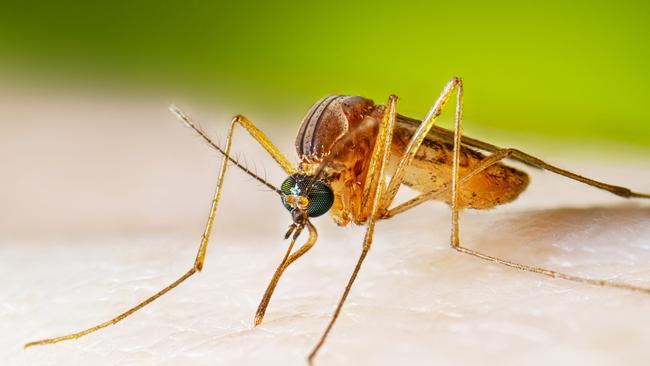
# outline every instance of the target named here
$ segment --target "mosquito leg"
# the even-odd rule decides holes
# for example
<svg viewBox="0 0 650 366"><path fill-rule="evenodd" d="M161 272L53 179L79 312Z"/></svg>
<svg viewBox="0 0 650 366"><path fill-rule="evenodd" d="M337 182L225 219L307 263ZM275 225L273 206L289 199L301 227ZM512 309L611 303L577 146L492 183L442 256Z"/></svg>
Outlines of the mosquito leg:
<svg viewBox="0 0 650 366"><path fill-rule="evenodd" d="M558 272L542 268L518 263L510 261L497 257L488 255L465 247L461 245L459 237L459 191L461 180L459 177L461 137L462 133L462 93L458 92L454 129L454 152L452 172L452 186L451 184L452 198L451 203L452 215L451 246L456 250L490 262L498 263L509 267L521 270L540 274L554 278L559 278L571 281L606 287L618 288L650 294L650 288L646 288L607 280L601 280L571 275ZM513 149L505 149L501 155L501 159L513 154L517 151ZM491 162L491 164L495 164L498 160ZM486 170L487 166L481 168Z"/></svg>
<svg viewBox="0 0 650 366"><path fill-rule="evenodd" d="M384 197L381 203L381 218L386 219L411 208L432 198L441 195L452 187L445 187L440 190L424 193L392 209L388 209L392 203L399 188L403 180L408 166L412 163L415 156L423 141L429 132L434 126L436 118L442 113L444 107L455 90L457 93L456 118L460 118L463 89L462 79L455 77L448 82L420 125L411 139L392 176ZM480 165L475 172L471 172L462 178L463 182L487 168L487 166L480 170Z"/></svg>
<svg viewBox="0 0 650 366"><path fill-rule="evenodd" d="M81 331L62 336L35 341L25 344L25 348L38 345L52 344L67 340L76 339L119 322L168 292L196 273L201 271L203 267L208 244L222 190L225 175L228 165L228 160L254 176L277 191L277 189L262 179L256 176L246 168L230 157L230 151L234 129L237 124L244 126L251 134L279 163L284 162L288 165L282 167L289 171L293 170L286 159L254 125L242 116L238 116L233 119L229 127L226 146L223 150L210 140L205 133L198 128L183 112L172 106L172 111L211 145L221 152L225 157L221 165L218 179L208 219L193 266L184 274L175 281L150 297L130 309L107 321Z"/></svg>
<svg viewBox="0 0 650 366"><path fill-rule="evenodd" d="M643 198L650 199L650 194L633 192L628 188L601 182L587 177L582 176L547 163L538 158L516 149L512 149L512 157L529 164L569 178L612 193L618 196L626 198Z"/></svg>
<svg viewBox="0 0 650 366"><path fill-rule="evenodd" d="M390 159L390 149L392 141L393 129L396 113L396 108L397 96L391 95L388 100L387 107L384 117L381 122L371 157L369 167L365 177L364 187L362 192L361 203L362 210L372 209L371 202L374 198L372 193L376 191L378 185L383 185L384 176L379 173L383 166L383 158Z"/></svg>
<svg viewBox="0 0 650 366"><path fill-rule="evenodd" d="M576 282L605 287L616 288L645 293L650 294L650 288L646 288L623 283L606 280L602 280L576 276L542 268L518 263L497 257L488 255L462 246L460 244L451 246L459 252L465 253L484 260L504 265L513 268L525 271L541 274L549 277L563 279Z"/></svg>
<svg viewBox="0 0 650 366"><path fill-rule="evenodd" d="M448 82L411 139L391 178L385 194L382 200L381 205L382 211L388 208L391 204L403 180L406 170L413 160L417 152L428 133L434 125L437 117L441 114L447 102L456 89L460 99L462 95L462 80L459 78L453 78Z"/></svg>
<svg viewBox="0 0 650 366"><path fill-rule="evenodd" d="M325 341L338 317L351 289L351 288L370 249L372 242L375 224L375 220L371 219L368 224L368 227L364 239L363 249L358 259L352 274L339 301L335 310L325 330L319 339L319 340L310 353L308 357L308 361L311 366L318 352L325 342Z"/></svg>
<svg viewBox="0 0 650 366"><path fill-rule="evenodd" d="M459 236L459 207L458 202L460 185L471 178L503 159L512 157L527 163L580 181L625 197L635 197L650 198L650 195L646 195L632 192L625 188L610 185L579 176L573 173L555 167L527 154L515 149L500 149L494 146L491 150L493 154L484 159L476 168L462 177L459 177L459 159L462 130L462 82L458 80L458 88L454 134L454 161L452 179L452 184L435 191L424 193L383 213L382 218L388 218L405 211L423 202L446 193L452 189L452 232L451 239L452 247L458 251L486 260L518 269L541 274L554 278L558 278L601 286L619 288L635 291L650 293L650 289L611 281L579 277L542 268L517 263L489 255L461 246ZM451 90L448 85L432 109L435 110L441 99L447 99ZM429 119L425 119L418 131L422 131ZM399 165L405 164L406 153L404 158Z"/></svg>
<svg viewBox="0 0 650 366"><path fill-rule="evenodd" d="M551 277L563 279L600 286L620 288L635 291L650 293L650 289L621 283L580 277L541 268L517 263L484 254L462 246L459 244L451 246L461 252L486 260L522 270L537 273ZM395 207L384 214L381 218L389 218L407 210L412 207L420 203L438 196L442 196L450 190L452 186L448 186L436 191L426 193ZM513 149L504 149L497 151L492 155L485 159L473 170L458 180L460 185L482 171L497 163L499 161L512 155ZM458 227L454 231L458 233ZM457 236L452 234L452 237Z"/></svg>
<svg viewBox="0 0 650 366"><path fill-rule="evenodd" d="M643 198L650 199L650 194L634 192L628 188L606 183L574 173L545 162L538 158L520 150L516 149L508 149L512 151L510 158L526 164L530 166L549 171L583 183L625 198ZM479 140L473 139L463 136L463 144L483 150L494 152L505 150L499 147ZM438 133L451 134L451 131L441 130Z"/></svg>
<svg viewBox="0 0 650 366"><path fill-rule="evenodd" d="M628 188L606 183L574 173L545 162L538 158L520 150L516 149L509 149L513 151L510 158L523 163L529 166L549 171L603 190L608 191L616 195L626 198L650 198L650 194L634 192ZM462 144L465 146L494 153L505 149L486 142L465 136L462 137ZM435 134L445 141L453 142L453 132L445 129L434 126ZM408 119L414 122L420 122L403 116L399 117L403 119Z"/></svg>
<svg viewBox="0 0 650 366"><path fill-rule="evenodd" d="M384 212L381 218L386 219L394 216L429 200L442 196L450 190L451 186L447 185L441 189L423 193ZM495 152L485 159L472 171L461 177L459 183L461 185L471 178L495 163L504 159L517 156L521 160L521 154L526 154L516 149L509 148L503 149L492 150ZM583 177L577 176L581 179L575 179L596 187L601 188L623 197L630 198L650 198L650 194L644 194L633 192L626 188L603 183ZM561 174L571 178L578 175L552 166L545 163L544 169L550 170L545 167L551 167L565 173Z"/></svg>
<svg viewBox="0 0 650 366"><path fill-rule="evenodd" d="M249 120L245 117L241 115L237 115L230 124L238 124L245 128L249 133L269 154L282 168L286 173L290 175L296 172L296 170L289 161L275 145L270 141L266 135ZM191 128L211 146L225 156L234 164L249 174L253 173L235 159L234 159L223 149L209 138L204 131L199 128L196 123L191 120L187 114L174 105L172 105L169 110L183 121L187 126ZM229 134L233 133L229 129Z"/></svg>
<svg viewBox="0 0 650 366"><path fill-rule="evenodd" d="M288 266L291 264L313 247L317 239L317 233L311 222L307 221L307 227L309 231L309 240L295 252L291 253L296 238L295 235L282 261L276 270L271 280L259 305L255 316L254 325L257 326L261 324L267 308L276 286L281 276Z"/></svg>
<svg viewBox="0 0 650 366"><path fill-rule="evenodd" d="M352 274L329 322L327 327L308 357L308 362L312 364L318 352L323 345L327 337L335 323L348 296L352 286L369 251L372 243L375 226L378 217L381 200L384 192L385 170L390 157L390 149L393 130L395 121L397 96L390 96L387 105L387 110L382 121L378 134L369 171L373 171L379 177L371 192L372 201L367 201L370 205L370 214L368 221L367 228L363 243L363 247ZM370 179L373 177L369 175L366 179Z"/></svg>

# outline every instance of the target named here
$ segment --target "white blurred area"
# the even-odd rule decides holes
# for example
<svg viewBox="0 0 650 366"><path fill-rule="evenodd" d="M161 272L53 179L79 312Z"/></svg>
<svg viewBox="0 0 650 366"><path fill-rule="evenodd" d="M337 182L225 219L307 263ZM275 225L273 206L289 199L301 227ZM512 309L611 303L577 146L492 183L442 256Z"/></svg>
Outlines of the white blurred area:
<svg viewBox="0 0 650 366"><path fill-rule="evenodd" d="M167 109L172 102L188 110L212 136L218 139L225 137L229 119L239 111L212 105L199 109L174 98L143 96L131 92L123 96L116 93L24 89L17 92L0 89L1 128L0 141L0 163L3 179L0 202L11 209L0 212L0 229L6 237L34 237L40 235L66 237L88 234L135 233L184 229L201 226L215 182L220 161L220 157L174 117ZM286 152L291 153L292 135L285 137L284 132L266 128L270 136L279 141ZM251 163L260 163L260 172L280 180L280 171L269 162L255 158ZM233 150L245 151L254 144L242 134ZM240 200L242 208L261 208L269 204ZM244 184L242 193L257 192L262 188ZM242 156L248 158L259 152L254 149ZM248 181L235 173L234 182ZM270 121L259 121L268 127L275 125Z"/></svg>
<svg viewBox="0 0 650 366"><path fill-rule="evenodd" d="M190 103L180 98L76 92L68 90L0 90L0 182L0 361L10 365L301 365L324 328L359 253L363 227L336 228L327 216L315 220L321 238L314 249L285 273L270 304L264 325L251 329L255 309L287 244L281 239L291 219L276 196L231 167L204 271L121 323L75 341L22 350L23 342L85 329L120 313L176 279L192 265L213 193L220 157L166 110L173 101L201 123L210 135L224 137L231 115L245 113L294 161L293 140L301 114L310 106L298 106L294 125L276 124L261 111L243 111L231 106ZM521 365L578 364L601 365L646 365L650 355L650 295L592 287L515 271L459 254L448 248L450 210L442 204L430 203L377 226L375 243L341 316L318 360L318 365ZM529 170L533 178L531 188L515 203L489 212L469 211L461 215L461 238L468 246L509 259L577 275L616 280L650 287L650 202L627 201L553 175ZM650 192L650 162L646 151L604 148L573 154L554 145L523 146L517 141L502 140L498 143L527 150L582 174L645 192ZM285 175L241 130L233 146L278 186Z"/></svg>

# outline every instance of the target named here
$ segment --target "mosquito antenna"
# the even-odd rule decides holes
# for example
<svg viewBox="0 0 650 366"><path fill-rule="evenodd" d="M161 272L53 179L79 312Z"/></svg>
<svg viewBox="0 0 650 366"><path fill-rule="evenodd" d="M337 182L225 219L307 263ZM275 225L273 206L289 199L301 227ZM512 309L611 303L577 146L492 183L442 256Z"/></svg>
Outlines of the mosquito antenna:
<svg viewBox="0 0 650 366"><path fill-rule="evenodd" d="M240 163L239 159L232 157L228 154L217 143L213 142L199 126L191 120L189 116L179 108L172 104L168 109L189 127L192 129L212 147L219 152L232 163L244 172L275 192L281 195L281 191L269 182L252 171L244 164Z"/></svg>

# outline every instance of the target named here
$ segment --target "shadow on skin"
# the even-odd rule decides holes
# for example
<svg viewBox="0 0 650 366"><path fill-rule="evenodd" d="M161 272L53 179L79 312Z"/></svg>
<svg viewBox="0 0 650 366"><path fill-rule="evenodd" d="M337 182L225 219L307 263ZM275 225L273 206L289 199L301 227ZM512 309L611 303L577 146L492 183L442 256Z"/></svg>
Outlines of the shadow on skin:
<svg viewBox="0 0 650 366"><path fill-rule="evenodd" d="M637 203L624 203L615 205L578 208L564 208L529 210L499 215L474 216L461 219L461 241L463 245L485 253L521 263L569 273L580 267L595 276L604 277L615 276L619 273L608 273L610 269L623 266L631 266L625 271L650 272L650 208ZM605 269L602 274L595 268L589 269L589 265ZM650 281L647 275L638 279Z"/></svg>
<svg viewBox="0 0 650 366"><path fill-rule="evenodd" d="M509 230L493 232L500 236L502 240L511 241L530 234L529 240L533 243L542 244L558 240L563 241L568 240L580 242L581 236L591 237L595 233L605 234L622 233L629 235L631 230L638 230L640 235L644 227L650 227L650 207L646 207L636 204L625 203L616 205L579 208L566 208L528 210L516 213L511 213L504 217L508 221L499 223Z"/></svg>

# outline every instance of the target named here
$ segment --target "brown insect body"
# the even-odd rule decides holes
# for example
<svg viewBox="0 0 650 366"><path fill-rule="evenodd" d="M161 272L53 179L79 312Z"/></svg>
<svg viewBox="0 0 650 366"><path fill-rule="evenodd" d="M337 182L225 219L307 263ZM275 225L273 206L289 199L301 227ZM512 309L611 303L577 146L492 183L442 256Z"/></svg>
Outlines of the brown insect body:
<svg viewBox="0 0 650 366"><path fill-rule="evenodd" d="M316 102L302 121L296 140L296 148L301 161L300 168L305 175L313 174L324 160L328 161L323 177L330 185L336 197L331 212L336 223L342 226L352 222L362 224L367 222L370 208L361 206L361 195L379 124L385 111L385 106L374 104L372 100L357 96L333 95ZM498 162L473 177L463 184L460 191L460 207L486 209L512 201L527 187L529 179L526 173ZM407 168L403 183L421 193L446 189L452 180L453 145L439 133L446 131L451 136L452 132L438 127L427 135L412 164ZM388 168L389 176L396 168L398 163L421 121L398 115L393 135L391 150L392 159ZM460 177L474 169L486 157L473 148L462 145L460 160ZM450 204L451 194L443 194L439 199Z"/></svg>

